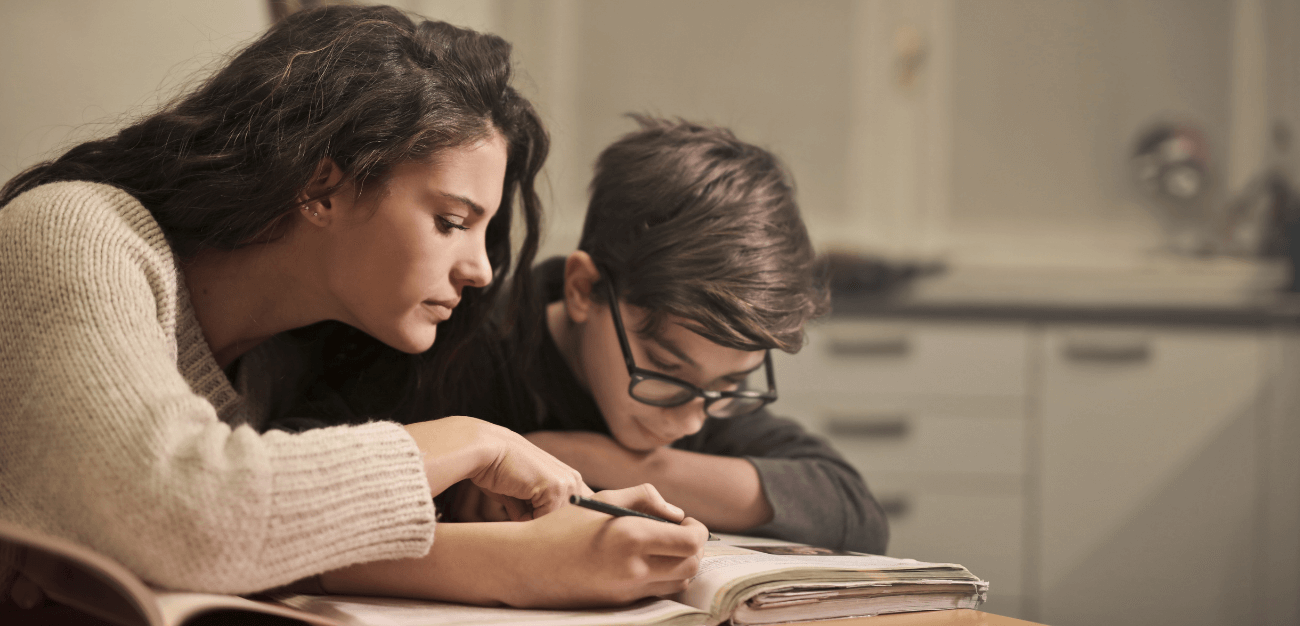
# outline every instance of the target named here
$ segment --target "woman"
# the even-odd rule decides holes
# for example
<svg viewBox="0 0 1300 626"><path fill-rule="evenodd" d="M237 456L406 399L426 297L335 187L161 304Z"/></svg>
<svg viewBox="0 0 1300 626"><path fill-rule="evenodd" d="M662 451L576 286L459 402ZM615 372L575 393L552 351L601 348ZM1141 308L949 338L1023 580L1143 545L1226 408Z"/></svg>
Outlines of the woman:
<svg viewBox="0 0 1300 626"><path fill-rule="evenodd" d="M678 590L695 571L707 530L689 518L681 526L606 516L562 505L571 494L589 493L577 473L508 430L463 416L410 425L376 422L297 434L257 431L277 409L272 391L299 383L279 358L284 331L331 319L345 322L406 353L424 352L443 334L430 367L442 371L483 320L511 263L509 234L516 192L527 231L518 271L526 272L537 243L539 204L533 187L548 141L530 104L510 86L509 46L502 39L432 22L415 23L391 7L331 7L290 17L241 52L197 90L110 138L85 143L14 178L0 190L0 295L0 518L84 543L118 560L155 586L245 594L316 576L325 590L531 606L608 603ZM519 523L436 525L431 496L467 479L505 503ZM684 515L645 487L603 497L680 521Z"/></svg>

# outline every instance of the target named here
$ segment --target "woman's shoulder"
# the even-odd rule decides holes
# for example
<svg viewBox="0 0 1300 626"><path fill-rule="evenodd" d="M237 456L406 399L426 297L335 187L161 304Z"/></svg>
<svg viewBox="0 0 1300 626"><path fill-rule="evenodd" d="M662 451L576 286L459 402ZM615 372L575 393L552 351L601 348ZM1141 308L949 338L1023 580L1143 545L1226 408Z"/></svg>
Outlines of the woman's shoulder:
<svg viewBox="0 0 1300 626"><path fill-rule="evenodd" d="M150 243L165 244L161 230L151 214L136 198L121 188L106 184L84 181L62 181L40 185L19 195L0 209L0 229L11 235L18 234L38 235L47 232L57 232L63 236L83 234L100 238L113 232L134 233Z"/></svg>
<svg viewBox="0 0 1300 626"><path fill-rule="evenodd" d="M120 188L106 184L83 181L64 181L41 185L20 194L0 209L0 248L10 253L6 256L38 264L51 261L79 266L107 261L109 257L124 255L151 266L166 267L174 264L170 247L153 215L133 196Z"/></svg>
<svg viewBox="0 0 1300 626"><path fill-rule="evenodd" d="M7 286L29 292L29 297L42 298L37 292L51 291L77 296L88 302L106 299L113 302L131 301L147 307L150 300L159 306L174 301L178 278L175 258L157 222L141 203L121 188L98 183L76 181L45 184L24 192L0 208L0 253L7 259L0 267L0 292Z"/></svg>

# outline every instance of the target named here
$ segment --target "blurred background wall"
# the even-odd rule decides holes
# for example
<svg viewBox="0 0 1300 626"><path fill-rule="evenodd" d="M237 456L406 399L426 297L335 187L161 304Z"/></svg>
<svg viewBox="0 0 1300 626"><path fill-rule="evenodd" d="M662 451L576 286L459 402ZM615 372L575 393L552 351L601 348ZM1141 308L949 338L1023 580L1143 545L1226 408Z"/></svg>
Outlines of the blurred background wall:
<svg viewBox="0 0 1300 626"><path fill-rule="evenodd" d="M1284 289L1291 273L1285 255L1259 242L1279 227L1286 204L1267 180L1296 180L1300 159L1291 136L1300 129L1300 4L1292 0L568 0L399 0L395 4L424 15L500 34L515 44L521 86L534 99L554 138L544 194L548 215L543 254L568 252L578 240L590 167L601 147L634 127L623 113L642 112L721 124L782 156L796 178L800 202L818 247L843 255L855 288L836 291L836 315L813 327L805 351L779 361L783 410L836 442L887 506L894 531L890 554L961 562L993 582L988 610L1054 624L1297 624L1300 618L1300 306ZM271 23L267 0L49 0L0 5L0 180L156 106ZM1172 134L1146 160L1134 158L1139 136L1162 123ZM904 285L881 285L877 278L942 267L942 273ZM1172 162L1170 178L1143 179L1154 159Z"/></svg>
<svg viewBox="0 0 1300 626"><path fill-rule="evenodd" d="M740 136L778 152L793 170L805 212L819 244L896 256L957 258L966 263L1133 266L1168 248L1160 214L1135 185L1128 156L1138 131L1158 120L1186 121L1201 128L1210 152L1206 202L1217 206L1264 165L1272 119L1296 126L1300 87L1296 45L1287 34L1297 21L1295 3L1282 0L983 0L978 2L851 0L766 1L400 0L396 4L422 14L500 33L516 45L522 81L549 122L557 146L548 170L552 193L548 251L568 250L576 239L590 166L601 147L633 126L621 113L637 111L730 125ZM0 48L9 61L0 70L0 176L8 177L75 137L110 131L126 115L147 110L271 22L267 1L61 0L5 3Z"/></svg>

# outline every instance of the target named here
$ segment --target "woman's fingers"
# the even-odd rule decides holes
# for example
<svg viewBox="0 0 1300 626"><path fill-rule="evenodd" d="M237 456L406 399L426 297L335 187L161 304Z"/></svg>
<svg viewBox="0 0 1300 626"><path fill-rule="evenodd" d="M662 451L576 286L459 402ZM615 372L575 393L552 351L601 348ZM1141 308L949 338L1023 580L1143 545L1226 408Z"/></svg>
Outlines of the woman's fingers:
<svg viewBox="0 0 1300 626"><path fill-rule="evenodd" d="M629 516L616 519L612 522L623 526L629 541L636 545L640 554L657 556L683 558L699 554L707 541L708 533L707 529L695 519L689 518L679 525Z"/></svg>
<svg viewBox="0 0 1300 626"><path fill-rule="evenodd" d="M701 561L700 555L695 554L685 557L673 557L653 555L646 557L650 570L649 578L663 581L677 581L691 579L698 573Z"/></svg>
<svg viewBox="0 0 1300 626"><path fill-rule="evenodd" d="M531 503L507 496L498 496L492 499L495 503L503 507L507 518L511 521L527 521L535 518L535 514Z"/></svg>
<svg viewBox="0 0 1300 626"><path fill-rule="evenodd" d="M653 515L674 522L681 522L685 517L684 511L678 507L665 501L654 486L647 482L637 486L623 489L602 491L594 495L595 498L611 504Z"/></svg>
<svg viewBox="0 0 1300 626"><path fill-rule="evenodd" d="M26 609L31 609L41 605L45 602L45 595L40 586L30 579L20 573L11 585L10 592L10 598L20 607Z"/></svg>
<svg viewBox="0 0 1300 626"><path fill-rule="evenodd" d="M658 582L647 585L644 589L645 596L660 596L658 597L670 596L685 590L689 584L689 580L673 580L669 581Z"/></svg>

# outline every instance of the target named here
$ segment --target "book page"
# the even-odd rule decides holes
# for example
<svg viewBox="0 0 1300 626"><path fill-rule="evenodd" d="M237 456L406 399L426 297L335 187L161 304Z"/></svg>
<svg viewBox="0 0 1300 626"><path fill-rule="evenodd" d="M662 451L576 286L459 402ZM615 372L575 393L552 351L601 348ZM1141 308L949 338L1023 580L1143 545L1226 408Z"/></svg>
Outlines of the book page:
<svg viewBox="0 0 1300 626"><path fill-rule="evenodd" d="M736 605L755 594L782 589L797 588L806 591L816 588L831 589L956 581L970 582L972 591L978 591L978 584L986 585L960 565L922 562L914 560L840 551L784 542L735 536L721 535L721 541L706 546L699 572L685 591L672 597L676 601L707 611L713 616L710 623L717 623L729 618Z"/></svg>
<svg viewBox="0 0 1300 626"><path fill-rule="evenodd" d="M776 555L753 550L763 544L750 544L746 547L725 540L720 544L706 546L699 572L686 591L672 598L682 603L708 611L713 608L714 599L722 597L732 583L754 575L787 569L808 567L815 568L877 570L910 569L933 565L913 560L871 555L836 555L816 556Z"/></svg>
<svg viewBox="0 0 1300 626"><path fill-rule="evenodd" d="M231 595L179 592L161 592L156 593L159 606L166 626L181 626L187 619L216 610L235 610L277 615L303 621L318 626L344 626L345 622L330 617L297 610L291 608Z"/></svg>
<svg viewBox="0 0 1300 626"><path fill-rule="evenodd" d="M127 626L161 626L162 621L153 592L129 570L109 558L76 543L0 520L0 541L16 547L22 561L22 573L38 584L46 595L54 600L106 621Z"/></svg>
<svg viewBox="0 0 1300 626"><path fill-rule="evenodd" d="M473 626L495 626L499 625L538 626L572 625L607 626L698 626L705 623L706 617L703 612L676 602L660 599L646 599L626 607L576 610L545 610L486 607L414 600L345 596L292 596L278 599L283 603L308 612L329 615L343 623L365 624L369 626L434 626L446 624Z"/></svg>

